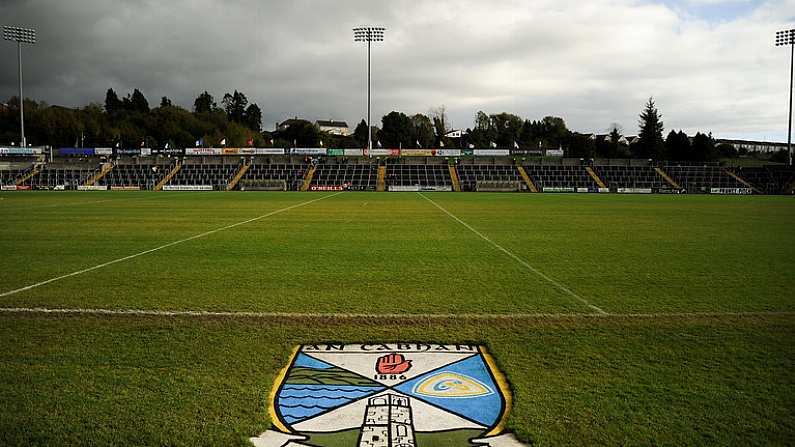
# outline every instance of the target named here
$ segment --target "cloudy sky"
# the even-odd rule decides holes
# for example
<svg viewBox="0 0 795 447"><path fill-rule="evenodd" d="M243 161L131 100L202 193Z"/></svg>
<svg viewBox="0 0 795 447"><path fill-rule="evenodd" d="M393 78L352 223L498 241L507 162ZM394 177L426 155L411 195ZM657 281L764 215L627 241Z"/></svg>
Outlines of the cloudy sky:
<svg viewBox="0 0 795 447"><path fill-rule="evenodd" d="M637 132L637 116L647 98L654 95L667 129L712 131L716 136L773 140L786 140L789 53L773 45L776 30L795 28L795 0L591 0L480 1L420 0L0 0L0 22L38 28L39 44L25 50L25 95L54 104L77 106L102 101L109 86L122 94L139 87L154 106L164 94L186 108L205 89L217 97L237 88L264 109L264 128L271 129L275 122L294 115L314 119L344 119L353 125L366 114L365 47L353 42L351 28L365 23L386 26L386 41L373 48L373 121L393 109L414 114L444 104L455 128L471 127L476 111L509 112L533 119L549 115L562 116L573 130L602 133L615 121L629 134ZM16 47L4 41L0 46L0 99L17 93Z"/></svg>

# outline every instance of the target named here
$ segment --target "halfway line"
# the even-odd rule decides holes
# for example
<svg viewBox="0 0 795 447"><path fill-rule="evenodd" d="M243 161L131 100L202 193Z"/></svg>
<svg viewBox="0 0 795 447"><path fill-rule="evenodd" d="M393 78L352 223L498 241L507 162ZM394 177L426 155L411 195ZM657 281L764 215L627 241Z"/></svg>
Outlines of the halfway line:
<svg viewBox="0 0 795 447"><path fill-rule="evenodd" d="M0 297L5 297L42 286L56 281L75 276L138 257L173 246L196 239L204 237L226 230L266 218L283 212L335 196L342 193L342 191L332 194L267 213L263 215L246 220L207 231L187 238L172 242L147 250L100 264L64 275L20 288L2 293L0 293Z"/></svg>
<svg viewBox="0 0 795 447"><path fill-rule="evenodd" d="M418 194L450 217L490 244L510 257L529 270L545 280L566 294L574 298L593 310L600 314L608 314L604 310L594 305L557 281L546 275L542 272L535 268L526 261L511 252L495 242L454 215L431 199L420 192Z"/></svg>

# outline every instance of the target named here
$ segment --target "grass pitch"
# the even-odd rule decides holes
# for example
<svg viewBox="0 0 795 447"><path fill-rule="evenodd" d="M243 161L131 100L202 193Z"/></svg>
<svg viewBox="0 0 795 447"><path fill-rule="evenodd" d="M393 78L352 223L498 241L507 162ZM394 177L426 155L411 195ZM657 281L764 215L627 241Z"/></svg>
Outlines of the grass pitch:
<svg viewBox="0 0 795 447"><path fill-rule="evenodd" d="M795 389L790 371L795 359L795 249L795 202L789 197L756 197L473 194L356 193L116 193L0 193L0 273L0 308L22 307L370 314L372 318L316 318L309 315L278 318L58 315L0 313L0 445L102 444L240 445L269 426L265 405L274 374L286 361L292 344L322 341L430 341L488 344L513 386L516 402L508 424L522 439L539 445L790 444L795 437ZM109 265L15 293L8 292L113 261ZM423 314L461 314L462 318L428 319ZM474 320L469 314L499 314L494 319ZM601 317L589 304L609 314Z"/></svg>

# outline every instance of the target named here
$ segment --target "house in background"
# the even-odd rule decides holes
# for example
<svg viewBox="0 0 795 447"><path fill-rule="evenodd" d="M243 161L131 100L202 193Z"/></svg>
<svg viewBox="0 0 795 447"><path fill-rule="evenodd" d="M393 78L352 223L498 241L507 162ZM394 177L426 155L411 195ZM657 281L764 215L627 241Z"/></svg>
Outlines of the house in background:
<svg viewBox="0 0 795 447"><path fill-rule="evenodd" d="M323 120L317 120L316 124L321 132L326 132L330 134L338 135L343 136L347 136L351 133L348 125L345 121Z"/></svg>

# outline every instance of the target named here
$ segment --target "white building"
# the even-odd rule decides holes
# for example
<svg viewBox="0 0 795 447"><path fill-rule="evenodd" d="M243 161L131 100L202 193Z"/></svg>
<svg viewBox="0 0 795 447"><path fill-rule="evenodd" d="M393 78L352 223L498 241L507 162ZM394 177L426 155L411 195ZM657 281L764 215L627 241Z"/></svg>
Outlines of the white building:
<svg viewBox="0 0 795 447"><path fill-rule="evenodd" d="M350 134L350 130L348 125L345 121L323 120L317 120L316 124L321 132L326 132L330 134L338 135L342 136L346 136Z"/></svg>

